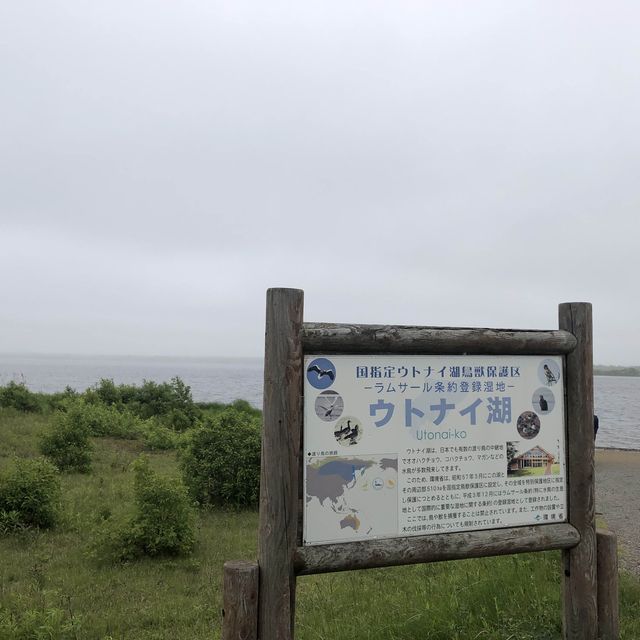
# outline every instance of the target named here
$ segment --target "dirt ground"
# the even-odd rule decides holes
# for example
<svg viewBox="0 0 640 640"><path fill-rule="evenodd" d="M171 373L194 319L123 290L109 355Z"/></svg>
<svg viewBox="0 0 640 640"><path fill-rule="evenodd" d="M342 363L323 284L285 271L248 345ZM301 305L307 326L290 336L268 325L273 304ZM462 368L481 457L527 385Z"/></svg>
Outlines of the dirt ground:
<svg viewBox="0 0 640 640"><path fill-rule="evenodd" d="M634 451L610 449L596 449L595 463L596 485L596 513L605 520L608 529L617 535L620 560L620 567L640 576L640 451Z"/></svg>

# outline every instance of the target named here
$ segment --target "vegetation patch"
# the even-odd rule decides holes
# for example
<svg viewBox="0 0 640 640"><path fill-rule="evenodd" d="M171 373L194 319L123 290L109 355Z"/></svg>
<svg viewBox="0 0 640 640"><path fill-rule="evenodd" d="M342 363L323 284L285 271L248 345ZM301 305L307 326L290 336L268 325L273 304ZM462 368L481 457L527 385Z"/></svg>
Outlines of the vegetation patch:
<svg viewBox="0 0 640 640"><path fill-rule="evenodd" d="M82 473L89 472L91 467L91 444L89 440L90 427L84 418L84 413L80 405L73 405L69 412L57 412L50 426L41 437L40 451L61 471L74 471Z"/></svg>
<svg viewBox="0 0 640 640"><path fill-rule="evenodd" d="M0 407L5 408L13 408L25 412L36 412L40 411L41 407L38 396L30 391L24 383L19 383L12 381L5 386L0 388Z"/></svg>
<svg viewBox="0 0 640 640"><path fill-rule="evenodd" d="M254 559L256 555L260 436L260 412L245 403L196 405L194 425L180 432L160 415L142 418L124 389L121 397L66 393L37 397L42 409L34 413L13 407L0 409L0 516L5 523L0 539L0 640L105 640L121 638L136 640L209 640L221 637L222 563L233 558ZM304 640L368 638L372 640L467 640L471 638L499 640L561 640L562 557L558 551L301 577L297 583L296 632ZM37 457L41 435L65 414L77 411L77 418L90 431L92 474L60 474L49 461ZM623 573L620 582L620 640L640 639L640 581ZM138 426L129 437L96 435L105 423L83 419L97 416L134 415ZM194 513L191 497L176 479L181 471L187 481L192 473L199 502L210 507ZM88 548L104 562L96 562L83 551ZM148 454L139 462L131 464L146 447ZM84 405L106 409L95 414Z"/></svg>
<svg viewBox="0 0 640 640"><path fill-rule="evenodd" d="M258 504L260 471L260 423L258 418L232 407L207 420L190 434L180 460L183 478L192 498L202 506L214 506L238 508L254 507Z"/></svg>
<svg viewBox="0 0 640 640"><path fill-rule="evenodd" d="M15 457L10 466L0 474L0 535L32 527L46 529L54 526L58 522L60 497L60 482L56 467L43 458L22 459Z"/></svg>
<svg viewBox="0 0 640 640"><path fill-rule="evenodd" d="M133 463L135 478L135 508L132 515L120 521L113 522L105 521L97 533L93 546L94 555L99 558L127 561L144 556L179 555L189 554L193 550L195 539L194 517L187 494L183 486L173 478L160 477L151 469L148 458L142 456Z"/></svg>
<svg viewBox="0 0 640 640"><path fill-rule="evenodd" d="M120 384L116 385L111 379L101 379L97 385L84 394L87 401L96 404L100 404L121 411L127 411L143 420L154 418L158 419L166 426L176 431L183 431L193 427L201 416L201 412L193 400L190 387L183 382L179 377L173 377L170 382L158 383L151 381L144 381L141 386Z"/></svg>

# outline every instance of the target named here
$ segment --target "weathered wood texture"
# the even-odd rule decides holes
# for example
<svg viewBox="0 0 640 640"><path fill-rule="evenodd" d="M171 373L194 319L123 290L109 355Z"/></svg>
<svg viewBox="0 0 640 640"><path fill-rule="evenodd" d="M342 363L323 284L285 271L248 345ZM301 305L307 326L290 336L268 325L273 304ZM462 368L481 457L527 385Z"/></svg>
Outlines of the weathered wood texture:
<svg viewBox="0 0 640 640"><path fill-rule="evenodd" d="M297 546L298 500L298 474L302 413L302 356L301 333L303 313L303 292L295 289L268 289L267 296L264 376L264 397L258 554L260 571L259 626L259 640L288 640L293 637L293 621L295 613L295 575L293 569L293 555Z"/></svg>
<svg viewBox="0 0 640 640"><path fill-rule="evenodd" d="M563 619L564 637L568 640L597 640L597 568L595 522L593 396L592 321L591 303L564 303L559 306L559 328L571 332L577 339L577 347L566 356L566 372L567 456L569 521L580 533L580 544L564 553L565 574L564 581L564 604Z"/></svg>
<svg viewBox="0 0 640 640"><path fill-rule="evenodd" d="M259 568L257 563L244 561L226 561L223 567L223 583L222 640L257 640L258 626L258 606Z"/></svg>
<svg viewBox="0 0 640 640"><path fill-rule="evenodd" d="M568 332L560 330L544 331L527 331L504 329L419 327L413 326L359 325L315 323L304 323L302 340L304 353L333 354L343 353L356 354L458 354L547 355L568 353L576 347L576 338Z"/></svg>
<svg viewBox="0 0 640 640"><path fill-rule="evenodd" d="M597 590L598 604L598 640L619 640L619 608L617 542L615 534L609 531L596 530L597 544L597 568L598 586Z"/></svg>
<svg viewBox="0 0 640 640"><path fill-rule="evenodd" d="M295 567L297 575L306 575L329 572L441 561L475 557L492 556L555 549L565 549L578 545L579 533L569 524L559 524L519 527L503 529L432 535L306 547L298 548L295 555Z"/></svg>

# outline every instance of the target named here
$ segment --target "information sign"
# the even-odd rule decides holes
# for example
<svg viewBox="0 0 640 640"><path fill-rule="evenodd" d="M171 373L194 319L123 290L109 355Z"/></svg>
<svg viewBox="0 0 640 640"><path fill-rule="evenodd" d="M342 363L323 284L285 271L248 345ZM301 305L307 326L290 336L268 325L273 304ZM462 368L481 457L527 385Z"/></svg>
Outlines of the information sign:
<svg viewBox="0 0 640 640"><path fill-rule="evenodd" d="M567 521L563 365L561 356L369 356L307 355L304 361L304 545L393 537L420 535L562 522Z"/></svg>

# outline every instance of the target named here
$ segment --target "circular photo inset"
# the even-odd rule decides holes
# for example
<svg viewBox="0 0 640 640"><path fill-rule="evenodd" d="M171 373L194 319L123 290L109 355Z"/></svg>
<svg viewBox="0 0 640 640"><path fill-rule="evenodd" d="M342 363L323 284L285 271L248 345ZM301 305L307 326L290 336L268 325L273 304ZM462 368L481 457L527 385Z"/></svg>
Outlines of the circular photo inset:
<svg viewBox="0 0 640 640"><path fill-rule="evenodd" d="M326 389L332 385L336 376L336 370L334 364L329 360L325 358L316 358L308 365L306 373L307 379L312 386L317 389Z"/></svg>
<svg viewBox="0 0 640 640"><path fill-rule="evenodd" d="M532 439L538 435L541 426L539 417L534 411L525 411L517 418L517 430L521 437L528 439Z"/></svg>
<svg viewBox="0 0 640 640"><path fill-rule="evenodd" d="M337 391L328 390L320 393L315 401L315 411L317 416L322 420L327 422L331 422L338 419L342 415L344 408L344 401Z"/></svg>
<svg viewBox="0 0 640 640"><path fill-rule="evenodd" d="M534 412L537 412L543 415L551 412L555 406L555 397L551 389L544 387L540 387L532 394L532 405Z"/></svg>
<svg viewBox="0 0 640 640"><path fill-rule="evenodd" d="M545 359L540 364L538 368L538 376L541 382L548 387L555 385L560 380L561 374L560 367L556 361L551 359Z"/></svg>
<svg viewBox="0 0 640 640"><path fill-rule="evenodd" d="M362 434L362 424L358 419L352 416L345 416L336 424L334 431L334 435L338 443L344 446L351 446L356 444L360 441Z"/></svg>

